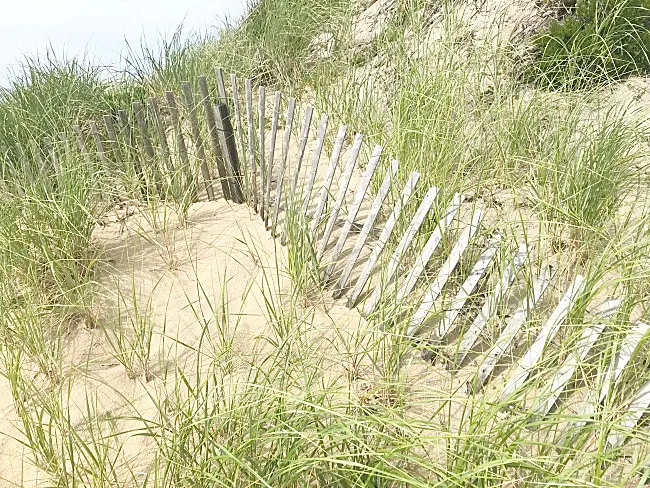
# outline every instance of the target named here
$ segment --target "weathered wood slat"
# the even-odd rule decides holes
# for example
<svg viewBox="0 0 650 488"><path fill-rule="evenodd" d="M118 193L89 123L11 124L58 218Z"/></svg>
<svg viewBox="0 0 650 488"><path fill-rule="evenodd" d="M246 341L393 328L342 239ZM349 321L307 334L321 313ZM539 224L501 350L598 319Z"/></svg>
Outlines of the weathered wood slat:
<svg viewBox="0 0 650 488"><path fill-rule="evenodd" d="M348 257L347 261L336 286L339 294L345 289L354 266L357 261L375 222L384 201L388 195L392 184L397 174L399 163L395 160L393 160L386 172L380 188L371 205L370 210L366 218L362 229L353 248ZM343 245L338 243L334 251L337 257ZM351 224L349 225L347 220L345 225L346 233L350 230ZM336 265L333 262L332 266Z"/></svg>
<svg viewBox="0 0 650 488"><path fill-rule="evenodd" d="M289 99L287 112L285 120L285 127L278 179L276 187L275 209L273 218L271 234L276 237L276 229L280 211L282 204L282 197L284 189L285 174L286 174L288 164L288 155L293 124L296 100L293 97Z"/></svg>
<svg viewBox="0 0 650 488"><path fill-rule="evenodd" d="M400 240L389 261L385 272L381 277L382 281L376 287L373 293L366 303L364 310L364 315L369 316L378 304L380 300L382 291L391 284L401 261L404 257L409 247L423 223L438 195L439 189L435 187L431 187L425 195L411 222Z"/></svg>
<svg viewBox="0 0 650 488"><path fill-rule="evenodd" d="M621 446L645 413L650 408L650 381L648 381L633 398L628 405L626 412L613 428L613 432L611 432L607 439L607 444L609 448L616 448Z"/></svg>
<svg viewBox="0 0 650 488"><path fill-rule="evenodd" d="M238 138L240 150L240 159L243 163L244 168L246 168L246 161L249 161L244 140L244 131L242 123L242 112L240 106L237 78L236 75L231 73L230 75L233 101L233 106L235 118L235 129L238 135ZM248 173L251 171L245 169L244 176L244 190L247 197L250 201L250 190L249 186L250 177Z"/></svg>
<svg viewBox="0 0 650 488"><path fill-rule="evenodd" d="M258 151L259 155L260 177L260 216L264 222L266 219L266 198L265 191L267 174L266 176L265 139L266 132L265 128L266 94L266 90L264 86L260 86L259 89L258 112L259 119L258 120L258 138L259 146Z"/></svg>
<svg viewBox="0 0 650 488"><path fill-rule="evenodd" d="M328 243L342 207L359 154L363 140L363 134L356 134L348 159L347 164L339 184L339 188L336 199L329 217L317 251L317 260L320 261L327 248Z"/></svg>
<svg viewBox="0 0 650 488"><path fill-rule="evenodd" d="M185 174L186 184L192 186L192 192L196 197L196 189L194 185L194 178L192 169L189 158L187 146L184 137L180 120L180 116L178 106L175 95L172 91L166 91L165 94L172 122L172 126L175 136L176 144L180 160Z"/></svg>
<svg viewBox="0 0 650 488"><path fill-rule="evenodd" d="M92 163L88 150L86 146L84 137L81 129L79 125L74 125L73 130L75 133L76 138L78 147L85 159L87 164L91 167ZM30 165L25 167L30 168ZM25 158L23 152L23 158ZM21 150L22 153L22 147Z"/></svg>
<svg viewBox="0 0 650 488"><path fill-rule="evenodd" d="M167 140L166 133L160 110L157 101L155 97L150 97L148 100L149 105L153 118L158 139L159 146L163 154L164 165L170 173L170 178L174 173L174 167Z"/></svg>
<svg viewBox="0 0 650 488"><path fill-rule="evenodd" d="M314 185L321 156L325 138L328 122L328 118L327 114L323 113L318 130L314 148L313 148L311 156L311 164L306 187L303 192L303 201L301 210L301 214L306 218Z"/></svg>
<svg viewBox="0 0 650 488"><path fill-rule="evenodd" d="M112 115L104 115L103 117L104 125L106 129L114 155L118 162L123 164L124 162L121 152L113 119Z"/></svg>
<svg viewBox="0 0 650 488"><path fill-rule="evenodd" d="M288 196L292 199L296 197L297 188L303 161L309 135L313 113L313 107L309 106L306 109L298 150L296 162L294 170L294 175L291 187L291 195Z"/></svg>
<svg viewBox="0 0 650 488"><path fill-rule="evenodd" d="M425 321L448 280L468 246L471 240L478 231L484 212L480 210L476 210L473 214L471 222L463 231L447 259L440 269L436 278L429 287L419 307L411 318L407 331L407 336L412 337L422 325Z"/></svg>
<svg viewBox="0 0 650 488"><path fill-rule="evenodd" d="M416 187L421 175L418 172L412 171L398 200L396 201L392 211L370 255L355 284L348 301L348 306L352 307L356 305L382 253L385 248L403 209L407 204Z"/></svg>
<svg viewBox="0 0 650 488"><path fill-rule="evenodd" d="M222 153L224 157L224 163L229 191L233 202L241 204L245 201L242 185L243 181L240 162L238 156L235 138L227 107L224 103L219 103L214 107L216 130Z"/></svg>
<svg viewBox="0 0 650 488"><path fill-rule="evenodd" d="M310 228L310 237L312 240L316 238L316 232L321 222L322 216L327 203L330 191L339 162L346 135L347 129L346 125L340 125L338 133L335 140L328 170L324 180L324 184L321 188L313 218Z"/></svg>
<svg viewBox="0 0 650 488"><path fill-rule="evenodd" d="M579 365L583 362L593 346L604 330L606 326L606 321L616 314L621 304L620 300L608 300L601 305L596 313L598 317L598 321L595 325L585 328L578 342L573 349L573 351L553 377L551 381L551 386L547 394L539 394L541 400L535 410L538 415L545 415L552 409Z"/></svg>
<svg viewBox="0 0 650 488"><path fill-rule="evenodd" d="M329 265L324 272L324 279L328 279L331 275L336 265L340 252L342 251L351 229L354 224L374 174L378 165L383 148L380 146L376 146L370 159L367 167L358 186L351 206L349 210L343 227L331 256ZM371 210L371 219L375 219L380 209L375 205ZM383 200L386 196L389 188L377 195ZM335 295L338 295L338 291L335 291Z"/></svg>
<svg viewBox="0 0 650 488"><path fill-rule="evenodd" d="M218 92L219 98L219 102L223 104L227 104L227 97L222 69L218 65L215 69L215 77L217 85Z"/></svg>
<svg viewBox="0 0 650 488"><path fill-rule="evenodd" d="M482 388L498 363L505 353L510 347L535 306L542 297L552 278L553 272L551 268L547 268L534 280L532 290L532 295L525 297L510 318L506 322L506 326L503 330L495 343L488 353L480 366L476 376L468 385L471 393L478 393Z"/></svg>
<svg viewBox="0 0 650 488"><path fill-rule="evenodd" d="M268 208L265 214L265 227L268 227L273 207L271 200L271 183L273 179L273 173L275 157L275 150L279 121L281 97L281 92L276 91L275 95L270 138L270 144L268 158L268 173L266 185L266 200Z"/></svg>
<svg viewBox="0 0 650 488"><path fill-rule="evenodd" d="M194 141L202 175L204 180L207 196L209 200L215 200L214 191L212 185L212 178L207 163L203 138L201 134L196 111L197 108L194 101L194 97L191 86L189 82L182 82L181 87L185 101L188 113L188 117Z"/></svg>
<svg viewBox="0 0 650 488"><path fill-rule="evenodd" d="M491 319L497 312L499 306L508 290L513 282L518 271L526 262L528 255L526 247L522 244L514 257L512 262L508 264L495 288L485 302L479 313L469 328L463 335L458 349L449 365L462 365L463 361L474 345Z"/></svg>
<svg viewBox="0 0 650 488"><path fill-rule="evenodd" d="M248 142L249 164L249 177L247 183L247 192L254 211L258 213L258 208L259 198L257 186L257 157L255 153L255 136L253 112L252 92L251 79L245 79L245 88L246 110L248 125Z"/></svg>
<svg viewBox="0 0 650 488"><path fill-rule="evenodd" d="M92 134L96 149L103 166L106 168L108 164L108 159L106 153L99 131L97 124L91 120L89 124L91 133Z"/></svg>
<svg viewBox="0 0 650 488"><path fill-rule="evenodd" d="M217 133L215 115L215 111L211 101L206 77L202 76L198 78L201 97L201 102L203 107L214 159L216 165L223 196L227 200L232 200L228 176L224 162L224 156L219 141L219 137Z"/></svg>
<svg viewBox="0 0 650 488"><path fill-rule="evenodd" d="M134 149L133 132L127 112L122 109L118 109L118 115L120 122L120 128L123 138L126 152L125 157L129 158L133 161L134 169L143 189L146 188L146 181L142 165L139 157L137 153Z"/></svg>
<svg viewBox="0 0 650 488"><path fill-rule="evenodd" d="M512 377L507 383L502 394L502 398L504 401L512 395L522 387L537 364L547 346L557 333L564 320L577 301L585 286L585 277L578 275L563 297L555 310L540 332L535 341L519 362Z"/></svg>
<svg viewBox="0 0 650 488"><path fill-rule="evenodd" d="M464 198L459 194L455 194L450 205L445 211L444 215L427 241L418 257L416 259L415 263L397 294L397 302L401 301L412 292L418 280L422 274L442 239L447 229L457 214Z"/></svg>

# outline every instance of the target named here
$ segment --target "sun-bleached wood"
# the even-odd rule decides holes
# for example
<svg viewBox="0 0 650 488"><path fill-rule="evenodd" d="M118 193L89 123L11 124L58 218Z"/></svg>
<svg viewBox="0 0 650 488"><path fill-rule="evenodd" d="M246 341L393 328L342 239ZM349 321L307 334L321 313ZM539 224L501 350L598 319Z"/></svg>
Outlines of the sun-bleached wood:
<svg viewBox="0 0 650 488"><path fill-rule="evenodd" d="M329 217L317 251L317 261L321 260L327 248L328 243L342 207L359 154L363 140L363 134L356 134L348 159L345 170L339 182L339 188L336 199Z"/></svg>
<svg viewBox="0 0 650 488"><path fill-rule="evenodd" d="M170 173L170 177L174 172L174 167L168 144L164 125L159 106L155 97L149 97L148 102L152 114L158 140L158 143L163 155L164 165Z"/></svg>
<svg viewBox="0 0 650 488"><path fill-rule="evenodd" d="M321 222L322 216L330 194L330 190L340 159L340 157L344 143L347 130L347 126L341 124L338 131L334 144L327 173L324 180L324 183L320 191L316 207L309 231L311 240L315 239L317 229Z"/></svg>
<svg viewBox="0 0 650 488"><path fill-rule="evenodd" d="M214 160L216 165L223 196L227 200L232 200L226 167L225 168L224 157L217 132L214 108L211 101L206 77L202 76L198 78L201 97L201 102L204 109L205 117Z"/></svg>
<svg viewBox="0 0 650 488"><path fill-rule="evenodd" d="M217 89L219 97L219 102L227 105L227 97L224 80L222 68L217 66L215 69L215 77L217 85Z"/></svg>
<svg viewBox="0 0 650 488"><path fill-rule="evenodd" d="M276 143L279 121L281 97L281 92L276 91L274 101L274 106L272 118L272 125L271 129L269 150L268 157L268 172L266 184L266 200L268 208L265 214L265 227L268 227L273 207L271 200L271 183L273 179L273 175Z"/></svg>
<svg viewBox="0 0 650 488"><path fill-rule="evenodd" d="M266 219L266 196L265 191L267 174L266 176L265 140L266 128L265 130L266 106L266 90L263 85L259 87L258 112L258 141L259 145L258 149L260 173L260 205L259 209L260 215L264 222Z"/></svg>
<svg viewBox="0 0 650 488"><path fill-rule="evenodd" d="M518 363L514 373L510 380L506 384L502 394L502 400L506 400L523 386L540 359L546 347L555 336L567 315L575 305L585 286L585 278L579 274L575 279L546 323L540 332L535 341Z"/></svg>
<svg viewBox="0 0 650 488"><path fill-rule="evenodd" d="M420 177L420 172L412 171L398 199L395 203L391 213L360 274L350 295L347 306L352 307L356 305L370 277L373 270L388 242L403 209L407 204L416 187Z"/></svg>
<svg viewBox="0 0 650 488"><path fill-rule="evenodd" d="M553 270L549 267L544 270L538 277L534 279L532 289L532 294L524 298L521 303L510 317L505 321L506 325L480 366L476 377L470 382L469 387L471 393L478 393L492 373L500 360L512 344L532 312L533 308L541 298L546 290L553 276Z"/></svg>
<svg viewBox="0 0 650 488"><path fill-rule="evenodd" d="M307 106L305 113L301 135L299 141L298 152L294 169L294 174L291 187L291 195L288 197L292 199L297 197L296 193L305 152L308 140L313 112L313 107Z"/></svg>
<svg viewBox="0 0 650 488"><path fill-rule="evenodd" d="M365 220L364 224L353 248L349 255L336 287L339 293L347 287L348 280L370 233L378 215L382 205L388 194L398 171L399 165L397 161L393 160L386 172L380 188L371 205L370 210ZM334 251L337 256L344 245L339 241ZM344 229L347 235L351 227L347 220ZM336 265L333 262L332 266Z"/></svg>
<svg viewBox="0 0 650 488"><path fill-rule="evenodd" d="M400 263L424 221L427 215L438 195L439 191L438 187L432 187L426 193L419 207L415 213L412 220L400 240L388 262L386 270L381 277L381 281L376 287L373 293L366 302L364 309L364 316L370 315L380 301L382 292L387 286L391 284L398 269Z"/></svg>
<svg viewBox="0 0 650 488"><path fill-rule="evenodd" d="M422 325L425 321L448 280L474 236L478 232L484 213L482 210L477 210L473 213L471 222L463 231L451 251L447 259L440 269L436 278L429 287L420 305L412 317L406 332L407 336L412 337Z"/></svg>
<svg viewBox="0 0 650 488"><path fill-rule="evenodd" d="M249 172L246 168L246 161L248 161L246 146L244 142L244 131L242 123L242 113L239 99L237 78L236 75L231 73L230 75L232 94L233 106L235 118L235 129L238 135L238 139L240 151L240 161L242 161L244 169L244 189L246 196L250 199L249 181L250 179Z"/></svg>
<svg viewBox="0 0 650 488"><path fill-rule="evenodd" d="M223 102L214 106L216 130L224 159L224 163L229 191L233 202L240 204L245 201L242 185L243 181L240 162L239 161L233 128L231 123L227 106Z"/></svg>
<svg viewBox="0 0 650 488"><path fill-rule="evenodd" d="M192 186L194 195L196 195L196 188L194 188L194 177L189 158L188 151L180 120L179 110L175 95L172 91L166 91L165 93L166 99L172 122L172 128L174 132L178 154L184 171L187 184Z"/></svg>
<svg viewBox="0 0 650 488"><path fill-rule="evenodd" d="M475 344L489 322L497 313L500 305L507 291L513 282L519 269L523 266L527 259L528 255L525 244L522 244L511 262L506 267L499 281L470 326L468 330L464 333L457 351L451 360L449 365L462 365L465 358Z"/></svg>
<svg viewBox="0 0 650 488"><path fill-rule="evenodd" d="M330 258L330 265L324 270L324 279L327 279L332 273L337 262L339 254L343 249L351 229L355 222L373 176L379 163L380 158L383 148L380 146L376 146L371 156L367 167L358 186L352 203L350 207L344 224L334 249ZM371 207L371 213L373 222L379 211L381 204ZM386 196L390 186L378 195L382 202Z"/></svg>
<svg viewBox="0 0 650 488"><path fill-rule="evenodd" d="M648 380L633 398L628 405L627 410L619 421L615 423L610 434L607 439L607 445L609 449L617 448L621 446L642 417L646 412L650 406L650 382Z"/></svg>
<svg viewBox="0 0 650 488"><path fill-rule="evenodd" d="M285 184L284 183L288 164L288 155L295 110L296 101L295 98L289 98L287 112L285 120L285 130L283 139L282 152L279 171L278 180L276 184L276 189L275 208L274 212L271 232L273 236L276 236L276 229L280 211L282 204L282 198Z"/></svg>
<svg viewBox="0 0 650 488"><path fill-rule="evenodd" d="M248 155L249 159L247 189L248 197L255 212L258 212L258 208L259 198L257 184L257 162L255 136L255 130L253 114L252 87L250 79L245 79L245 89L246 111L248 126Z"/></svg>
<svg viewBox="0 0 650 488"><path fill-rule="evenodd" d="M301 211L302 216L306 217L308 210L314 185L321 156L328 124L328 118L327 114L323 113L320 122L314 147L312 150L311 159L311 163L306 187L304 188L303 195L303 199Z"/></svg>

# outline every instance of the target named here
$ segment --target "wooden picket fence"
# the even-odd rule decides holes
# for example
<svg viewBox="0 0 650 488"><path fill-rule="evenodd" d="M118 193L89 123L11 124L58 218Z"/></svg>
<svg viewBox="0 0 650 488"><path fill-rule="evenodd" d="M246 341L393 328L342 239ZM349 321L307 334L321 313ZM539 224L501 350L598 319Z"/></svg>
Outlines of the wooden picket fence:
<svg viewBox="0 0 650 488"><path fill-rule="evenodd" d="M304 225L324 284L330 287L335 298L346 297L349 307L359 307L365 317L374 317L390 303L392 312L406 318L406 335L429 345L428 351L447 344L454 351L446 361L452 370L464 366L479 342L489 341L487 352L478 356L479 365L468 385L469 394L479 394L501 365L515 367L499 397L506 404L517 406L523 388L535 375L541 362L568 318L588 296L585 278L577 275L528 348L513 364L507 363L517 341L531 331L526 327L533 311L554 279L553 269L544 268L529 280L531 292L511 308L505 296L522 281L531 256L524 244L510 251L502 235L495 234L485 238L480 229L485 213L457 194L446 197L439 187L419 189L420 173L412 172L403 182L399 181L399 161L383 161L381 146L377 146L363 166L360 161L365 136L358 134L351 137L343 124L331 142L327 138L329 118L323 113L312 141L313 108L307 107L299 124L296 99L288 98L284 112L281 92L267 99L266 87L259 87L256 101L250 79L242 83L232 74L228 84L218 67L211 82L203 76L197 80L198 98L191 83L181 84L182 106L173 92L166 92L164 114L156 98L149 99L146 107L135 101L130 111L105 116L101 124L89 123L90 137L102 165L133 160L134 171L145 189L174 173L210 200L218 198L252 206L274 237L286 235L287 213L292 211ZM606 333L621 304L617 299L596 305L594 325L585 326L567 358L537 393L532 410L541 417L551 414L579 368L593 356L598 344L617 336ZM612 362L600 374L599 390L589 391L581 413L586 416L596 413L618 387L623 373L650 334L650 325L637 321L618 342ZM650 406L650 381L626 402L619 427L608 436L608 448L620 447ZM458 333L460 318L470 314L478 296L486 296L470 325ZM492 341L488 336L488 324L500 317L504 327ZM87 133L76 127L77 143L88 155ZM467 274L461 263L477 255ZM267 127L267 103L273 102ZM324 147L331 147L329 158L323 158ZM208 84L217 86L212 96ZM299 136L293 144L294 129ZM306 163L307 148L312 151ZM136 154L123 154L136 148Z"/></svg>

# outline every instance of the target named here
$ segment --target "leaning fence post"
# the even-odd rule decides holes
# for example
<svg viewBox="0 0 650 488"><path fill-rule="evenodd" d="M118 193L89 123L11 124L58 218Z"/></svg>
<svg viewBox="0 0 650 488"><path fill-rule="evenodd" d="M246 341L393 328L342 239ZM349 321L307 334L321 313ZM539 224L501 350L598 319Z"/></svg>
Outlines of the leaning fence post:
<svg viewBox="0 0 650 488"><path fill-rule="evenodd" d="M244 203L244 196L242 186L242 173L237 151L236 142L233 129L228 111L227 105L220 103L214 106L215 114L216 131L221 145L221 151L224 156L225 169L228 176L227 182L232 199L236 203Z"/></svg>

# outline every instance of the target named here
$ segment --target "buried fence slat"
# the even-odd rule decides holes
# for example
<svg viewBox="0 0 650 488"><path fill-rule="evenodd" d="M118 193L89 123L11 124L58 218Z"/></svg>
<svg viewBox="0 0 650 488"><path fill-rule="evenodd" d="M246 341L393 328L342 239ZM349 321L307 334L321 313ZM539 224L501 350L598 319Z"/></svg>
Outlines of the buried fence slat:
<svg viewBox="0 0 650 488"><path fill-rule="evenodd" d="M227 105L220 103L214 106L216 130L219 139L221 151L224 158L224 164L227 177L226 183L229 189L229 193L233 202L240 204L245 202L242 186L242 175L240 162L238 157L235 137L229 115Z"/></svg>
<svg viewBox="0 0 650 488"><path fill-rule="evenodd" d="M355 306L369 279L373 270L383 251L394 229L398 219L403 209L407 204L416 187L420 177L420 173L413 171L410 175L399 198L395 203L392 211L369 257L356 282L348 301L348 306L351 307Z"/></svg>
<svg viewBox="0 0 650 488"><path fill-rule="evenodd" d="M113 148L113 152L118 162L123 163L123 160L118 141L117 134L113 120L113 117L110 115L104 115L103 118L104 123L111 145Z"/></svg>
<svg viewBox="0 0 650 488"><path fill-rule="evenodd" d="M240 159L243 163L244 173L244 193L250 200L249 187L249 171L247 170L246 163L248 161L246 149L244 142L244 131L242 123L242 114L239 103L239 99L237 78L235 74L231 73L230 76L231 83L233 104L235 119L235 129L237 133L241 152L240 153Z"/></svg>
<svg viewBox="0 0 650 488"><path fill-rule="evenodd" d="M223 195L226 200L232 200L230 188L229 179L224 162L224 157L217 132L215 116L215 111L211 101L206 77L202 76L198 78L200 92L212 148L212 150L218 173Z"/></svg>
<svg viewBox="0 0 650 488"><path fill-rule="evenodd" d="M297 189L298 182L308 139L313 113L313 107L309 106L306 109L301 136L299 142L296 164L294 171L294 175L291 187L291 193L290 198L295 198Z"/></svg>
<svg viewBox="0 0 650 488"><path fill-rule="evenodd" d="M393 254L389 260L386 271L382 276L383 283L380 281L373 293L367 302L364 311L364 315L367 316L374 311L381 298L381 294L385 286L390 285L402 259L423 223L428 213L436 199L440 189L432 186L425 195L410 224L400 240Z"/></svg>
<svg viewBox="0 0 650 488"><path fill-rule="evenodd" d="M171 117L173 130L175 134L176 143L180 159L185 171L187 182L192 187L194 195L196 195L196 191L193 174L189 159L188 151L181 125L179 111L175 96L172 91L166 91L165 93L167 102Z"/></svg>
<svg viewBox="0 0 650 488"><path fill-rule="evenodd" d="M599 308L596 313L598 322L595 325L585 328L579 340L562 366L553 377L550 388L547 395L542 394L537 396L541 399L535 410L538 415L545 415L552 409L579 365L583 362L595 343L606 327L606 321L616 314L621 304L620 300L606 300Z"/></svg>
<svg viewBox="0 0 650 488"><path fill-rule="evenodd" d="M282 197L284 186L285 176L287 169L287 163L295 110L296 98L290 97L288 103L288 107L285 122L285 131L283 139L282 151L280 163L279 174L276 186L275 208L274 212L271 232L274 237L276 234L276 229L282 202Z"/></svg>
<svg viewBox="0 0 650 488"><path fill-rule="evenodd" d="M363 134L356 134L348 159L346 167L340 181L339 188L336 199L326 225L325 230L318 247L316 258L320 262L327 247L328 243L342 207L359 154L363 140Z"/></svg>
<svg viewBox="0 0 650 488"><path fill-rule="evenodd" d="M484 214L482 210L476 210L473 214L471 223L465 228L452 249L447 259L440 269L436 278L429 287L420 305L412 317L407 330L407 336L412 337L421 326L428 316L436 301L445 285L469 244L471 240L478 231Z"/></svg>
<svg viewBox="0 0 650 488"><path fill-rule="evenodd" d="M265 145L265 118L266 100L265 87L260 85L259 90L258 113L259 118L258 121L258 140L259 146L258 150L259 154L260 178L260 216L264 222L266 219L266 200L265 196L266 180Z"/></svg>
<svg viewBox="0 0 650 488"><path fill-rule="evenodd" d="M331 263L324 272L324 278L327 279L332 273L336 265L338 257L344 246L350 231L356 220L359 211L379 162L382 151L382 146L376 146L371 157L357 189L355 193L354 199L348 213L344 224L330 259ZM390 188L390 175L394 164L387 172L387 177L389 181L387 189L382 183L382 190L377 196L370 212L369 217L374 222L377 216L383 201L387 195ZM363 238L367 237L367 233ZM383 182L386 183L386 178Z"/></svg>
<svg viewBox="0 0 650 488"><path fill-rule="evenodd" d="M268 227L271 213L273 208L271 200L271 184L273 177L273 171L275 156L276 141L278 129L281 98L281 92L276 91L275 95L272 122L268 160L268 171L266 185L266 200L268 208L264 218L265 227Z"/></svg>
<svg viewBox="0 0 650 488"><path fill-rule="evenodd" d="M165 129L160 109L157 101L155 97L149 97L148 102L151 110L159 144L163 154L164 165L170 173L170 178L173 178L174 171L174 167L170 152Z"/></svg>
<svg viewBox="0 0 650 488"><path fill-rule="evenodd" d="M625 413L617 424L611 429L615 432L610 433L607 439L607 446L611 449L620 447L644 414L650 406L650 382L648 380L630 402Z"/></svg>
<svg viewBox="0 0 650 488"><path fill-rule="evenodd" d="M407 276L404 283L398 292L397 297L398 302L411 293L417 282L441 241L444 234L458 212L462 203L463 199L460 194L454 194L452 201L449 207L445 210L445 214L438 224L426 243L418 257L413 267Z"/></svg>
<svg viewBox="0 0 650 488"><path fill-rule="evenodd" d="M520 305L511 316L506 321L506 325L494 345L490 350L480 366L476 376L469 385L471 392L478 393L481 389L493 371L499 361L512 344L519 332L521 328L525 323L537 302L541 299L553 276L553 269L547 268L534 280L532 290L532 296L525 297Z"/></svg>
<svg viewBox="0 0 650 488"><path fill-rule="evenodd" d="M354 247L348 257L347 263L343 270L337 285L337 290L344 290L356 262L368 237L378 215L382 205L390 190L393 180L397 174L399 163L394 159L386 173L380 188L371 206L370 210L363 227L358 237ZM335 253L336 255L340 250L337 242ZM346 228L348 228L346 220Z"/></svg>
<svg viewBox="0 0 650 488"><path fill-rule="evenodd" d="M215 75L220 102L220 103L227 104L227 97L226 93L224 80L223 76L223 72L221 68L217 66L215 69Z"/></svg>
<svg viewBox="0 0 650 488"><path fill-rule="evenodd" d="M252 88L250 79L245 79L245 89L246 111L248 126L248 141L249 163L249 170L248 187L247 189L249 201L252 206L254 211L258 211L257 175L257 164L255 150L255 137L252 101Z"/></svg>
<svg viewBox="0 0 650 488"><path fill-rule="evenodd" d="M506 384L501 397L504 401L521 387L526 381L539 360L548 343L554 338L564 320L575 304L577 299L584 289L585 279L582 275L578 275L567 291L530 348L521 359L517 365L515 372L511 379Z"/></svg>
<svg viewBox="0 0 650 488"><path fill-rule="evenodd" d="M499 305L513 282L519 269L526 262L528 255L526 246L522 244L515 255L512 262L508 264L495 288L486 300L481 309L469 328L463 336L457 351L451 359L450 365L461 365L466 357L493 316L497 313Z"/></svg>
<svg viewBox="0 0 650 488"><path fill-rule="evenodd" d="M306 188L303 192L303 200L301 214L306 218L315 181L324 143L328 121L328 116L324 113L321 119L319 128L316 139L315 146L312 151L311 160L311 166Z"/></svg>
<svg viewBox="0 0 650 488"><path fill-rule="evenodd" d="M96 150L105 169L108 164L108 161L105 150L99 131L97 124L93 120L89 123L92 136L95 144Z"/></svg>
<svg viewBox="0 0 650 488"><path fill-rule="evenodd" d="M215 197L212 185L210 172L207 163L203 138L201 136L194 97L190 83L186 81L181 83L181 88L184 97L191 129L200 165L201 172L204 180L208 200L214 200Z"/></svg>
<svg viewBox="0 0 650 488"><path fill-rule="evenodd" d="M347 130L347 126L341 124L337 135L335 141L329 165L328 171L325 177L324 184L321 188L317 203L312 222L310 226L310 238L314 239L327 202L331 186L333 182L336 170L338 166Z"/></svg>

